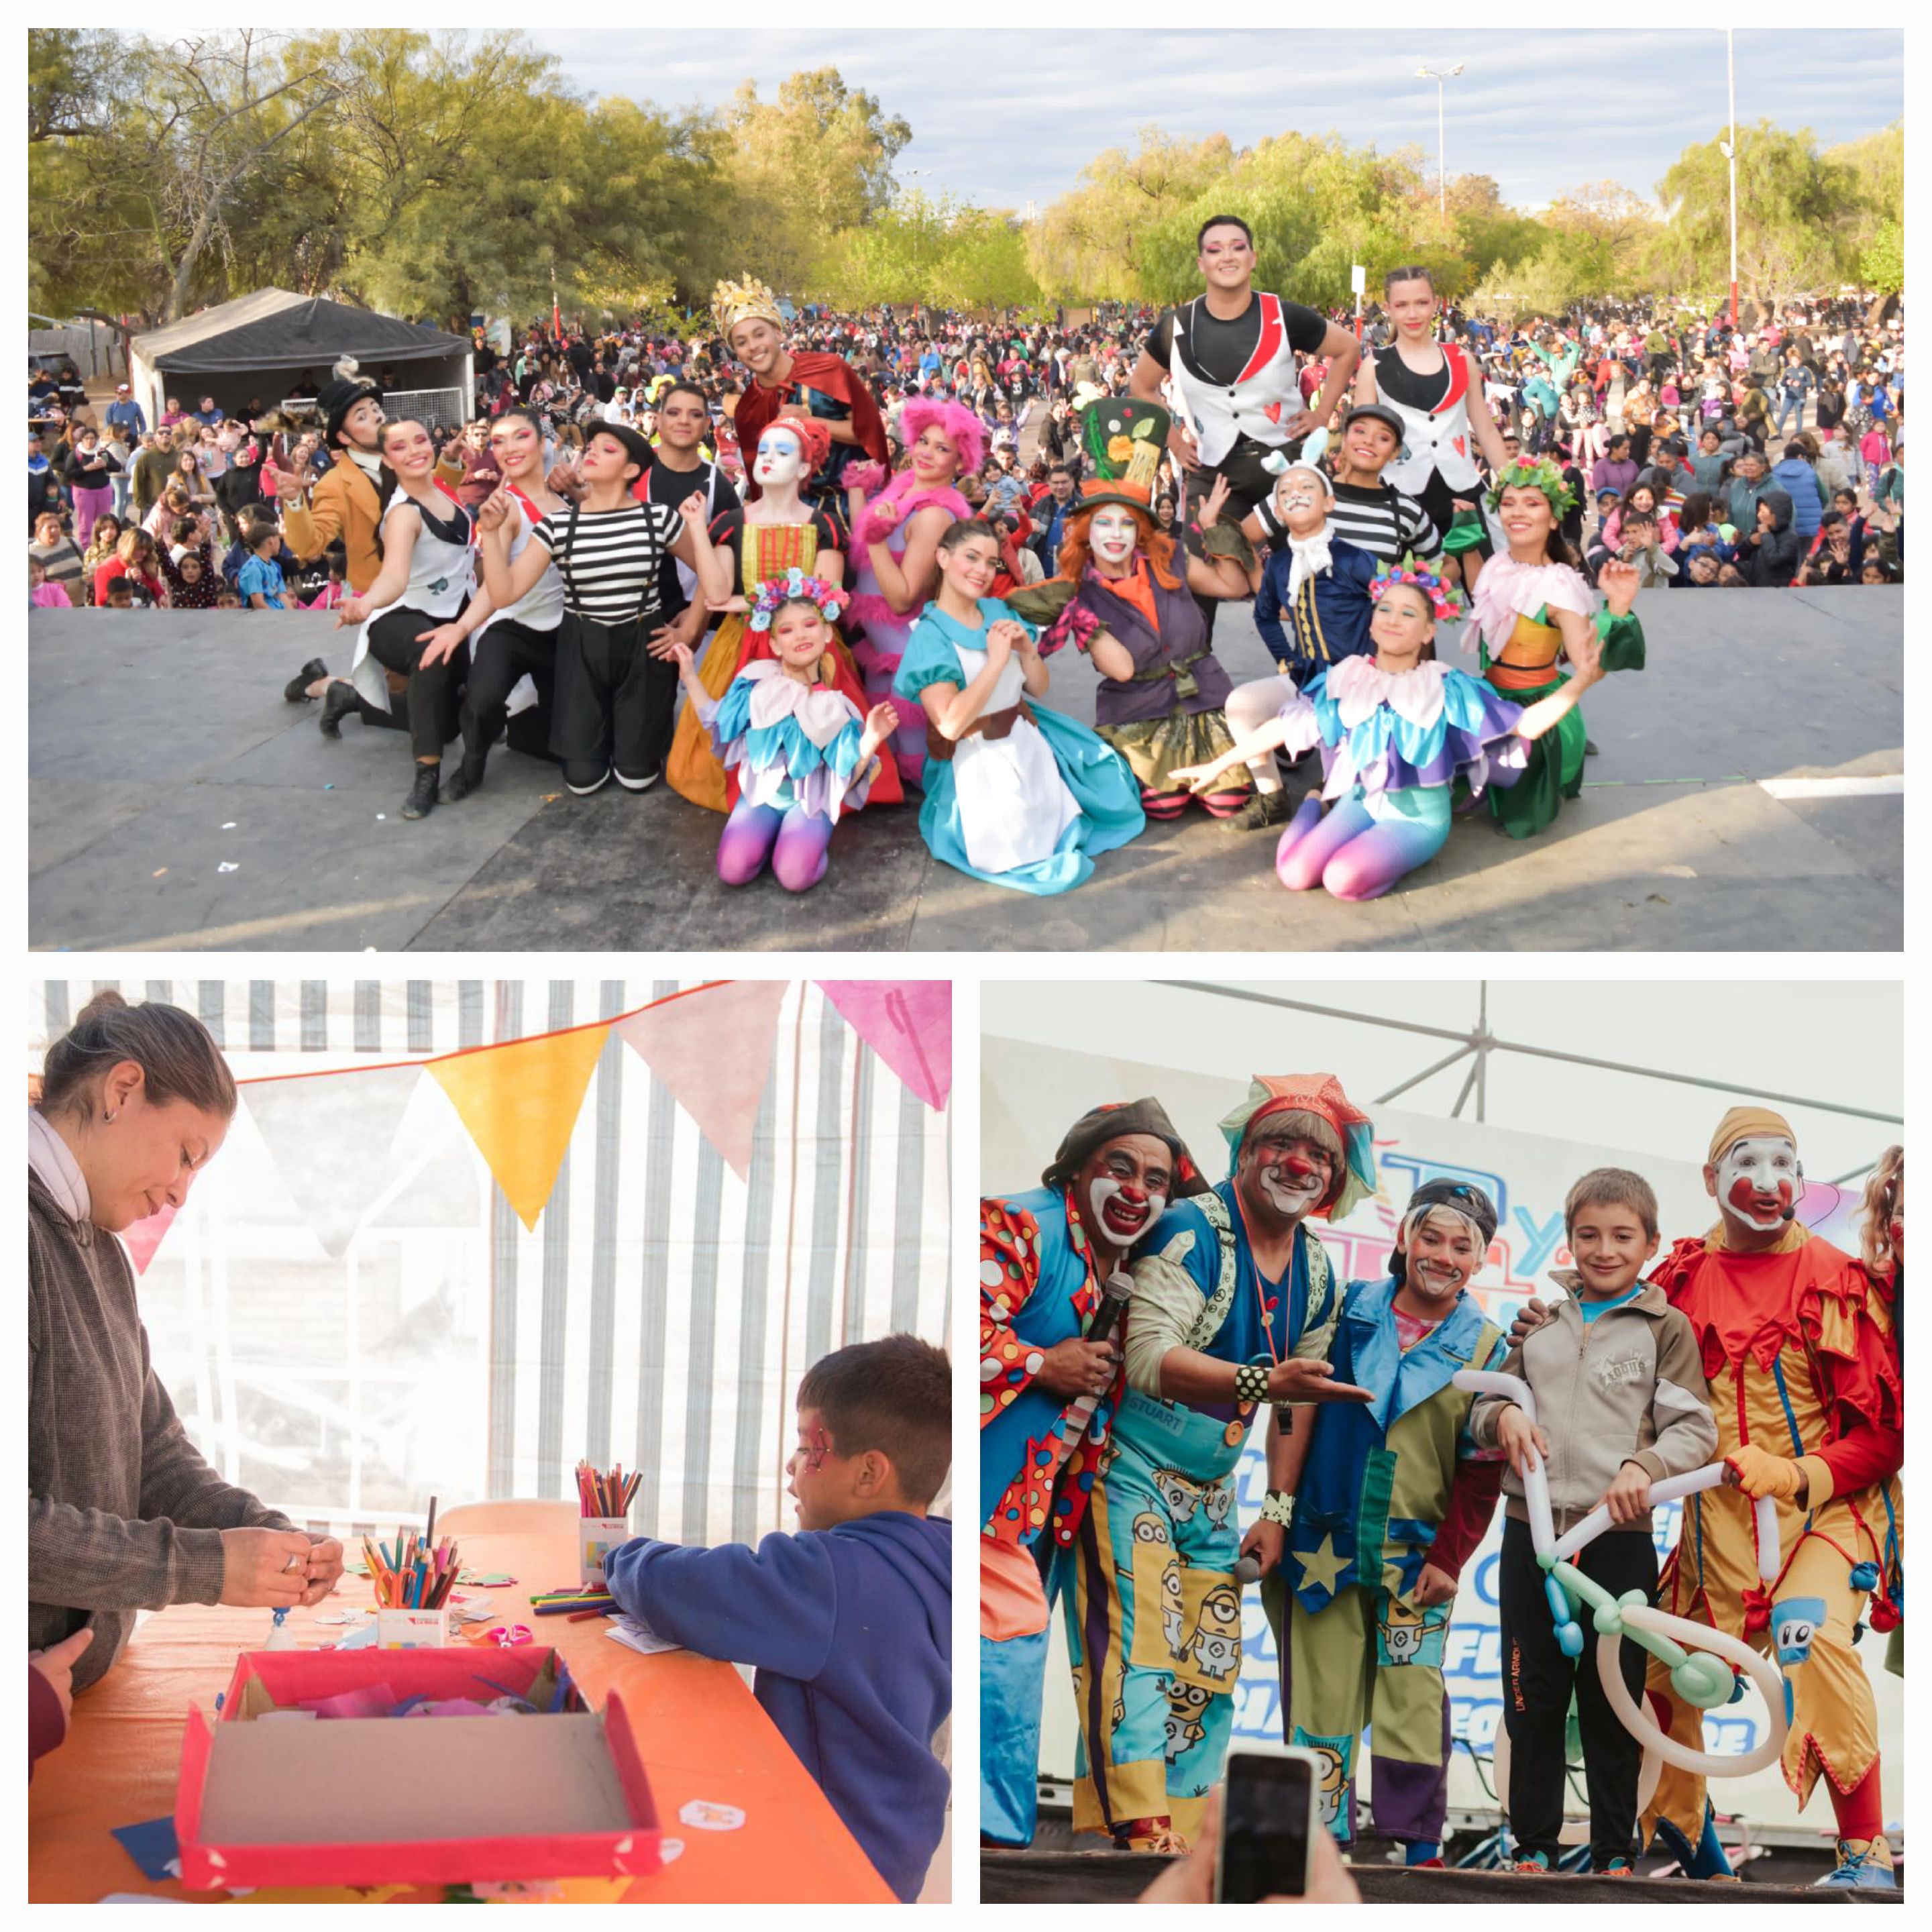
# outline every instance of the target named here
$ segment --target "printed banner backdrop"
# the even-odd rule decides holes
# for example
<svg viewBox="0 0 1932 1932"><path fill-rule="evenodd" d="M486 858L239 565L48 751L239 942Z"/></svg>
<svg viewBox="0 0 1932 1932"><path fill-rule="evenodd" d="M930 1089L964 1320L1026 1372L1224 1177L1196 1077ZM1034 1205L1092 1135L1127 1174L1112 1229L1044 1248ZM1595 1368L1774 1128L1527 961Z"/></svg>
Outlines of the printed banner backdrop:
<svg viewBox="0 0 1932 1932"><path fill-rule="evenodd" d="M727 982L714 990L615 981L122 982L124 997L171 1000L209 1024L243 1088L229 1139L172 1222L130 1230L154 1361L198 1445L224 1473L303 1521L377 1527L419 1516L430 1498L568 1497L578 1458L640 1470L636 1528L692 1542L753 1539L792 1521L784 1485L794 1391L805 1368L836 1346L906 1328L943 1342L950 1330L950 1115L900 1081L836 1004L811 982ZM687 1014L686 1034L721 1023L741 1036L762 1010L765 1078L736 1087L747 1157L742 1177L611 1021L682 992L654 1015ZM96 984L50 981L38 988L28 1043L32 1070ZM906 987L928 1028L950 1031L916 981ZM518 1093L506 1095L489 1070L523 1061ZM710 1126L738 1154L739 1126L713 1114ZM395 1060L433 1053L460 1058L398 1068Z"/></svg>
<svg viewBox="0 0 1932 1932"><path fill-rule="evenodd" d="M1315 1224L1341 1275L1350 1280L1384 1275L1400 1208L1420 1181L1445 1174L1484 1187L1499 1208L1498 1232L1474 1290L1488 1314L1506 1328L1525 1299L1546 1288L1549 1270L1568 1264L1561 1208L1570 1184L1593 1166L1616 1164L1640 1170L1657 1191L1664 1240L1703 1232L1716 1218L1701 1176L1702 1151L1726 1102L1722 1096L1660 1088L1660 1136L1677 1158L1598 1145L1552 1132L1532 1134L1385 1108L1372 1109L1381 1201L1367 1200L1336 1227ZM1169 1068L991 1037L982 1039L981 1193L1034 1186L1067 1125L1092 1105L1154 1094L1160 1099L1205 1174L1217 1181L1228 1172L1226 1144L1216 1124L1241 1095L1239 1083ZM1501 1510L1487 1540L1465 1569L1444 1652L1457 1747L1450 1785L1451 1808L1490 1810L1487 1760L1500 1716L1500 1644L1495 1571L1501 1537ZM1243 1658L1234 1726L1237 1736L1280 1742L1276 1651L1256 1592L1244 1594ZM1718 1806L1764 1826L1829 1827L1830 1814L1820 1798L1802 1815L1776 1767L1713 1786ZM1062 1636L1056 1619L1042 1736L1042 1773L1072 1779L1077 1734ZM1878 1701L1888 1818L1902 1808L1903 1684L1882 1669L1883 1640L1868 1635L1862 1648ZM1857 1194L1814 1184L1805 1196L1802 1218L1816 1232L1856 1252ZM1708 1750L1742 1755L1762 1735L1762 1702L1754 1693L1706 1720ZM1240 1518L1244 1526L1258 1516L1267 1485L1258 1426L1239 1467ZM1655 1512L1660 1550L1674 1546L1682 1508L1672 1503ZM1346 1066L1319 1070L1271 1063L1260 1072L1334 1070L1348 1085ZM1356 1103L1368 1108L1372 1096L1351 1092Z"/></svg>

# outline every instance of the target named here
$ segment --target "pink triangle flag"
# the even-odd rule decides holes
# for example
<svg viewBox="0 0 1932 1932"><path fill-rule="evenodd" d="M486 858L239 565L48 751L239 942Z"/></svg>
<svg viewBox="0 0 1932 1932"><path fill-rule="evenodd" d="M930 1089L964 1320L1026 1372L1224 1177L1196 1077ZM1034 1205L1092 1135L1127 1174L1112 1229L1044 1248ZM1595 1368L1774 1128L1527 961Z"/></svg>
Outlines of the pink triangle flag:
<svg viewBox="0 0 1932 1932"><path fill-rule="evenodd" d="M121 1231L122 1240L126 1243L137 1276L144 1274L177 1212L172 1204L165 1204L156 1214L134 1223Z"/></svg>
<svg viewBox="0 0 1932 1932"><path fill-rule="evenodd" d="M659 1004L614 1023L614 1028L670 1091L742 1181L748 1176L756 1122L770 1073L779 1012L787 982L747 980L724 982Z"/></svg>
<svg viewBox="0 0 1932 1932"><path fill-rule="evenodd" d="M950 981L820 980L817 982L827 998L904 1084L936 1111L945 1107L952 1081Z"/></svg>

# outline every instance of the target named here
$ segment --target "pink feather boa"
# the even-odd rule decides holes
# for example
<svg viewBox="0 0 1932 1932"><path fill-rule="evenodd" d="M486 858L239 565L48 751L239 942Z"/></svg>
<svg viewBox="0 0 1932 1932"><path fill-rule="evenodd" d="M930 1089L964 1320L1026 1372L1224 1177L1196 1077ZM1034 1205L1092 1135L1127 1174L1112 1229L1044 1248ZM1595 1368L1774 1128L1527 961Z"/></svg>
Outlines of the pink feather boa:
<svg viewBox="0 0 1932 1932"><path fill-rule="evenodd" d="M903 530L920 509L934 505L946 508L955 520L968 519L975 514L966 500L952 485L920 488L909 469L895 476L883 491L870 500L854 526L854 538L862 544L888 542L892 529ZM896 504L900 514L890 525L876 514L882 504Z"/></svg>

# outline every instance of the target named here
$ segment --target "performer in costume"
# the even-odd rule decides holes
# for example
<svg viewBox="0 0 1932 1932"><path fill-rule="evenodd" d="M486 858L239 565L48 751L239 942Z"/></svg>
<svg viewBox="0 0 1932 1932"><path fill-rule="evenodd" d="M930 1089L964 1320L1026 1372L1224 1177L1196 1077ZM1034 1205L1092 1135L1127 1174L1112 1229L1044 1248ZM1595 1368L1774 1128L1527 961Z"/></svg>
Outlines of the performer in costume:
<svg viewBox="0 0 1932 1932"><path fill-rule="evenodd" d="M1345 419L1339 446L1330 446L1333 508L1328 519L1336 535L1379 561L1394 565L1410 555L1428 562L1442 552L1442 534L1423 507L1387 480L1384 473L1402 451L1404 429L1402 417L1384 404L1369 404L1352 407ZM1282 543L1288 536L1286 527L1272 497L1264 499L1242 523L1243 532L1254 542Z"/></svg>
<svg viewBox="0 0 1932 1932"><path fill-rule="evenodd" d="M1094 1108L1067 1131L1038 1189L980 1203L981 1834L985 1843L1026 1846L1035 1835L1039 1742L1050 1614L1041 1572L1056 1548L1071 1546L1087 1506L1121 1390L1121 1353L1117 1340L1085 1340L1106 1283L1172 1200L1202 1192L1207 1186L1157 1100Z"/></svg>
<svg viewBox="0 0 1932 1932"><path fill-rule="evenodd" d="M956 404L914 397L900 409L898 430L908 450L908 466L888 480L883 469L855 466L848 472L849 518L858 563L851 621L863 632L855 655L865 670L868 691L882 696L891 691L918 614L938 587L938 545L948 525L974 514L957 486L961 478L976 473L983 457L983 428L970 411ZM906 783L918 784L926 769L926 736L920 718L908 715L895 751Z"/></svg>
<svg viewBox="0 0 1932 1932"><path fill-rule="evenodd" d="M1420 504L1459 560L1463 583L1473 590L1492 546L1474 507L1480 479L1471 445L1480 448L1493 475L1501 476L1508 463L1501 434L1485 398L1482 375L1460 344L1434 340L1433 328L1438 305L1430 270L1420 266L1394 268L1385 277L1384 307L1396 334L1393 342L1365 359L1356 378L1355 400L1359 404L1383 403L1393 409L1403 424L1402 452L1384 471L1387 482Z"/></svg>
<svg viewBox="0 0 1932 1932"><path fill-rule="evenodd" d="M1556 465L1546 458L1532 463L1518 461L1499 469L1487 500L1502 523L1509 549L1483 567L1472 606L1484 674L1493 688L1516 704L1532 705L1561 691L1566 680L1557 665L1564 656L1579 665L1588 656L1600 663L1602 673L1642 668L1646 648L1641 624L1631 614L1635 592L1634 566L1607 563L1598 577L1607 607L1592 615L1595 598L1570 560L1558 525L1574 499ZM1562 798L1579 796L1588 740L1580 711L1570 709L1553 736L1537 746L1521 782L1491 794L1492 810L1502 829L1511 838L1528 838L1554 822ZM1594 627L1597 649L1588 640Z"/></svg>
<svg viewBox="0 0 1932 1932"><path fill-rule="evenodd" d="M482 783L490 746L508 729L513 748L547 759L554 703L556 644L564 609L562 581L553 565L520 602L502 611L493 609L472 635L470 672L460 717L464 749L459 769L443 791L444 802L457 802ZM551 491L544 476L542 425L534 412L520 404L506 410L489 426L489 450L494 471L514 505L508 554L512 562L522 554L532 531L544 517L568 510L568 503Z"/></svg>
<svg viewBox="0 0 1932 1932"><path fill-rule="evenodd" d="M605 422L595 427L580 463L583 500L541 519L514 562L508 556L511 498L500 488L478 512L484 574L494 603L510 605L528 594L554 562L564 584L564 614L557 635L556 710L550 739L569 790L580 796L596 792L614 776L625 790L644 791L663 775L649 760L664 739L664 707L648 668L652 657L668 660L689 635L661 625L658 587L665 552L694 568L694 529L704 515L704 497L695 490L676 512L635 500L632 488L652 459L646 439L628 425ZM703 607L694 605L678 622L692 630Z"/></svg>
<svg viewBox="0 0 1932 1932"><path fill-rule="evenodd" d="M1884 1828L1875 1701L1852 1636L1862 1618L1882 1630L1895 1624L1902 1560L1903 1388L1899 1362L1879 1290L1859 1264L1794 1219L1804 1189L1796 1136L1788 1122L1769 1108L1744 1106L1726 1112L1709 1143L1703 1177L1720 1217L1705 1237L1679 1240L1652 1277L1697 1330L1720 1432L1719 1450L1738 1483L1687 1498L1680 1540L1664 1570L1659 1606L1775 1652L1789 1689L1791 1719L1783 1761L1786 1780L1804 1805L1822 1774L1837 1822L1838 1863L1825 1886L1886 1890L1897 1884ZM1644 1819L1688 1858L1706 1831L1703 1778L1666 1764ZM1702 1748L1702 1714L1673 1695L1666 1669L1652 1660L1648 1694L1664 1726L1693 1749ZM1780 1532L1779 1574L1768 1591L1759 1580L1751 1499L1776 1498Z"/></svg>
<svg viewBox="0 0 1932 1932"><path fill-rule="evenodd" d="M1217 214L1202 224L1197 236L1197 262L1204 286L1203 293L1185 305L1163 312L1144 346L1130 381L1132 398L1158 405L1165 382L1174 408L1172 448L1188 473L1190 498L1205 498L1216 478L1227 480L1222 535L1245 566L1239 526L1270 491L1273 476L1265 459L1282 455L1329 418L1354 375L1361 352L1352 334L1310 309L1252 288L1256 255L1251 230L1240 218ZM1297 352L1329 359L1328 373L1312 403L1304 403L1298 378Z"/></svg>
<svg viewBox="0 0 1932 1932"><path fill-rule="evenodd" d="M782 318L774 294L766 284L750 278L740 281L720 281L713 291L712 313L728 350L742 360L752 375L738 402L734 424L740 449L753 452L766 426L780 413L801 413L825 424L831 443L824 465L814 477L809 494L837 520L843 517L846 466L867 458L884 466L889 460L885 426L865 380L840 357L826 352L788 350L784 342ZM747 474L747 499L755 500L760 490L756 478Z"/></svg>
<svg viewBox="0 0 1932 1932"><path fill-rule="evenodd" d="M1036 632L990 591L1000 563L999 541L987 524L970 520L952 523L939 539L940 592L918 620L892 686L896 694L923 707L927 746L920 830L934 856L977 878L1035 894L1052 894L1076 886L1092 873L1094 855L1127 843L1145 826L1135 779L1118 754L1090 730L1044 705L1050 674L1036 646Z"/></svg>
<svg viewBox="0 0 1932 1932"><path fill-rule="evenodd" d="M1904 1360L1903 1312L1904 1256L1904 1172L1903 1148L1895 1145L1886 1150L1867 1182L1862 1209L1861 1249L1865 1270L1877 1292L1871 1304L1874 1315L1888 1330L1902 1379ZM1894 1675L1904 1676L1902 1534L1900 1574L1892 1605L1900 1612L1888 1636L1886 1667Z"/></svg>
<svg viewBox="0 0 1932 1932"><path fill-rule="evenodd" d="M332 681L324 698L318 724L324 736L338 739L343 718L407 729L415 761L414 783L400 814L410 821L425 818L437 803L442 746L456 734L458 706L469 668L468 638L491 613L488 598L475 598L474 526L470 514L434 474L436 454L428 429L421 422L404 418L385 423L381 431L384 504L376 538L383 557L382 569L366 592L345 598L338 609L335 626L357 626L358 634L350 678ZM391 676L406 681L404 692L392 694Z"/></svg>
<svg viewBox="0 0 1932 1932"><path fill-rule="evenodd" d="M1172 1204L1137 1250L1125 1343L1126 1388L1073 1544L1056 1556L1052 1586L1062 1596L1081 1732L1072 1824L1141 1849L1181 1849L1195 1833L1227 1750L1240 1654L1234 1473L1252 1420L1262 1402L1366 1400L1367 1392L1333 1380L1325 1358L1340 1300L1327 1255L1305 1224L1314 1215L1340 1218L1374 1187L1370 1125L1330 1075L1256 1078L1244 1101L1220 1123L1233 1159L1228 1179L1190 1200Z"/></svg>
<svg viewBox="0 0 1932 1932"><path fill-rule="evenodd" d="M1271 681L1280 694L1278 712L1214 762L1173 774L1196 788L1213 788L1234 762L1321 748L1327 777L1320 793L1311 791L1281 835L1275 854L1277 878L1291 891L1322 886L1334 896L1350 900L1378 897L1440 851L1450 832L1451 788L1459 778L1478 797L1487 787L1521 782L1534 742L1572 713L1580 694L1599 677L1595 632L1586 630L1577 641L1577 674L1526 710L1499 698L1479 680L1427 656L1438 620L1458 614L1447 590L1433 575L1406 568L1379 574L1369 585L1373 657L1349 656L1296 692L1286 676ZM1608 595L1619 598L1635 594L1634 566L1606 566Z"/></svg>
<svg viewBox="0 0 1932 1932"><path fill-rule="evenodd" d="M748 617L753 630L770 635L771 656L746 663L720 700L714 700L699 680L691 648L680 640L674 648L692 711L710 734L718 758L739 779L739 792L721 838L717 867L724 884L742 886L755 878L769 860L780 884L792 892L808 890L825 874L830 837L848 802L860 805L879 767L878 750L897 724L892 706L884 703L864 716L834 682L835 624L843 604L836 587L796 570L761 585Z"/></svg>
<svg viewBox="0 0 1932 1932"><path fill-rule="evenodd" d="M698 674L707 696L722 698L741 668L770 654L768 628L752 628L747 620L762 584L788 578L793 572L842 588L845 568L842 527L824 507L806 501L801 494L815 466L824 460L831 445L824 424L808 418L787 415L768 423L754 448L752 470L760 491L754 500L724 510L693 535L701 592L710 608L723 613L723 620L705 650ZM674 734L667 772L672 788L691 801L720 812L730 811L736 795L694 709L687 705ZM833 683L862 717L872 706L842 644L836 640L831 652ZM896 804L904 798L896 768L883 770L866 796L870 802Z"/></svg>
<svg viewBox="0 0 1932 1932"><path fill-rule="evenodd" d="M1321 1786L1323 1820L1340 1844L1353 1843L1360 1736L1372 1724L1372 1804L1377 1829L1403 1844L1407 1864L1440 1864L1451 1732L1442 1661L1460 1568L1482 1540L1501 1489L1502 1451L1478 1450L1468 1432L1472 1397L1453 1385L1458 1370L1499 1367L1508 1346L1468 1291L1486 1256L1498 1217L1489 1196L1468 1184L1438 1179L1417 1189L1405 1210L1387 1278L1348 1284L1328 1357L1335 1376L1370 1390L1370 1402L1324 1414L1270 1444L1269 1497L1263 1520L1245 1544L1264 1562L1263 1602L1277 1638L1285 1736L1291 1744L1321 1753L1330 1768Z"/></svg>
<svg viewBox="0 0 1932 1932"><path fill-rule="evenodd" d="M1169 420L1164 408L1136 401L1102 398L1082 410L1082 436L1095 472L1082 483L1078 509L1066 518L1056 577L1012 594L1009 603L1024 620L1049 626L1040 644L1043 656L1071 642L1088 653L1102 677L1096 695L1096 730L1133 770L1148 817L1172 820L1184 811L1191 794L1172 776L1176 770L1218 757L1232 746L1224 710L1232 682L1214 652L1196 598L1245 596L1250 589L1244 569L1232 556L1198 557L1182 554L1155 519L1150 494ZM1244 767L1202 800L1211 816L1230 818L1245 806L1252 783ZM1221 478L1199 510L1204 530L1216 526L1228 492Z"/></svg>

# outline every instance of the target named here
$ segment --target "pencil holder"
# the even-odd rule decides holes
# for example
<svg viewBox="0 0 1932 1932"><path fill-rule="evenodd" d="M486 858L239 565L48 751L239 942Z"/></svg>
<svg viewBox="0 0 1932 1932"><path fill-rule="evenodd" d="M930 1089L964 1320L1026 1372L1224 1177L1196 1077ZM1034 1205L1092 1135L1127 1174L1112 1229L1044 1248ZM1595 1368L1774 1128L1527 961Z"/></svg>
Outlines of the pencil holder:
<svg viewBox="0 0 1932 1932"><path fill-rule="evenodd" d="M448 1609L377 1608L374 1647L380 1649L446 1647L449 1643L449 1613Z"/></svg>
<svg viewBox="0 0 1932 1932"><path fill-rule="evenodd" d="M627 1517L582 1517L579 1520L580 1583L584 1586L604 1584L604 1560L609 1550L628 1540L631 1535Z"/></svg>

